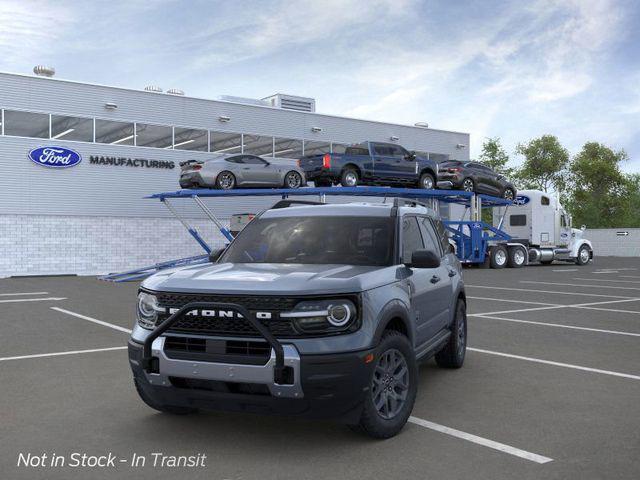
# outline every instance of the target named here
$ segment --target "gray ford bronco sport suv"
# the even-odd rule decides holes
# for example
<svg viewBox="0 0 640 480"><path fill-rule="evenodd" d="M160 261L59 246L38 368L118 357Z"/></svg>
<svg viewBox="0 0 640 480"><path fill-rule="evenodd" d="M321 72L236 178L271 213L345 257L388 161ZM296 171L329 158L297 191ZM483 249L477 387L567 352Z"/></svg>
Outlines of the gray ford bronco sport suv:
<svg viewBox="0 0 640 480"><path fill-rule="evenodd" d="M130 362L137 391L144 402L163 413L186 414L201 409L267 413L338 419L373 437L388 438L398 433L410 417L418 387L418 363L434 356L440 367L460 368L466 351L466 305L460 263L451 251L443 224L434 212L413 201L397 199L393 204L364 203L300 205L286 200L254 218L224 251L212 253L212 264L183 267L153 275L143 282L138 295L137 320L128 345Z"/></svg>

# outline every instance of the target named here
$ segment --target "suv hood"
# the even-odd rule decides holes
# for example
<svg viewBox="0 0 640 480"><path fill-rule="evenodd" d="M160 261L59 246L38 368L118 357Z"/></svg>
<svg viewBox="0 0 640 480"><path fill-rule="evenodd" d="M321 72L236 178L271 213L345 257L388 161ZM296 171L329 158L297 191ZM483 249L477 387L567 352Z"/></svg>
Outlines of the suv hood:
<svg viewBox="0 0 640 480"><path fill-rule="evenodd" d="M360 292L395 282L397 266L386 267L370 266L293 264L243 264L223 263L191 266L158 273L148 278L142 283L142 287L150 290L197 293L243 294L320 295L336 293L353 293Z"/></svg>

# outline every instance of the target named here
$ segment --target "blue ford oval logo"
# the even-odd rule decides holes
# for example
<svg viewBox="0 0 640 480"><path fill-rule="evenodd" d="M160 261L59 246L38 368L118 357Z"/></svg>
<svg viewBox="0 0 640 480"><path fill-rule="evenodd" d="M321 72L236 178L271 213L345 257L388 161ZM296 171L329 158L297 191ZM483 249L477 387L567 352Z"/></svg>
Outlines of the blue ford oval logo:
<svg viewBox="0 0 640 480"><path fill-rule="evenodd" d="M514 204L517 205L526 205L528 202L529 204L530 199L528 196L524 195L517 195L515 201L514 199Z"/></svg>
<svg viewBox="0 0 640 480"><path fill-rule="evenodd" d="M67 148L54 146L34 148L28 154L29 159L35 163L42 166L56 168L66 168L74 166L78 164L82 161L81 155L73 150Z"/></svg>

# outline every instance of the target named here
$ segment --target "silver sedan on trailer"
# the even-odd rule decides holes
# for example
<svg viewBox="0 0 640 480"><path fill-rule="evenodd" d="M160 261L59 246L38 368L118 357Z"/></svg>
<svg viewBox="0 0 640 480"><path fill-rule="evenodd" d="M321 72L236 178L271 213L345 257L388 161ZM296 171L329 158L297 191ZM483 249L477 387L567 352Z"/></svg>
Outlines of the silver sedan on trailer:
<svg viewBox="0 0 640 480"><path fill-rule="evenodd" d="M204 161L191 160L180 163L181 170L180 183L181 188L217 188L226 190L238 187L270 187L295 189L307 184L304 172L297 164L297 160L269 157L263 157L247 154L234 154L232 155L220 155L213 159Z"/></svg>

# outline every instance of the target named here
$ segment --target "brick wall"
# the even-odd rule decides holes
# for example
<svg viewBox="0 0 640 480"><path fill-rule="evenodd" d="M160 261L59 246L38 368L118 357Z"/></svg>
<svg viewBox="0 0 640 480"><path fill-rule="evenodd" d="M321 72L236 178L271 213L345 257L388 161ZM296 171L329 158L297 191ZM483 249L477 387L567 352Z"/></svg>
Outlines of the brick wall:
<svg viewBox="0 0 640 480"><path fill-rule="evenodd" d="M615 229L587 229L583 237L593 242L594 256L607 256L636 257L640 256L640 228L619 228ZM625 231L629 235L624 235Z"/></svg>
<svg viewBox="0 0 640 480"><path fill-rule="evenodd" d="M177 220L166 218L60 216L41 215L0 215L0 276L67 274L94 275L128 270L168 260L202 254L203 250ZM190 222L212 247L223 247L224 239L210 221L194 220Z"/></svg>

